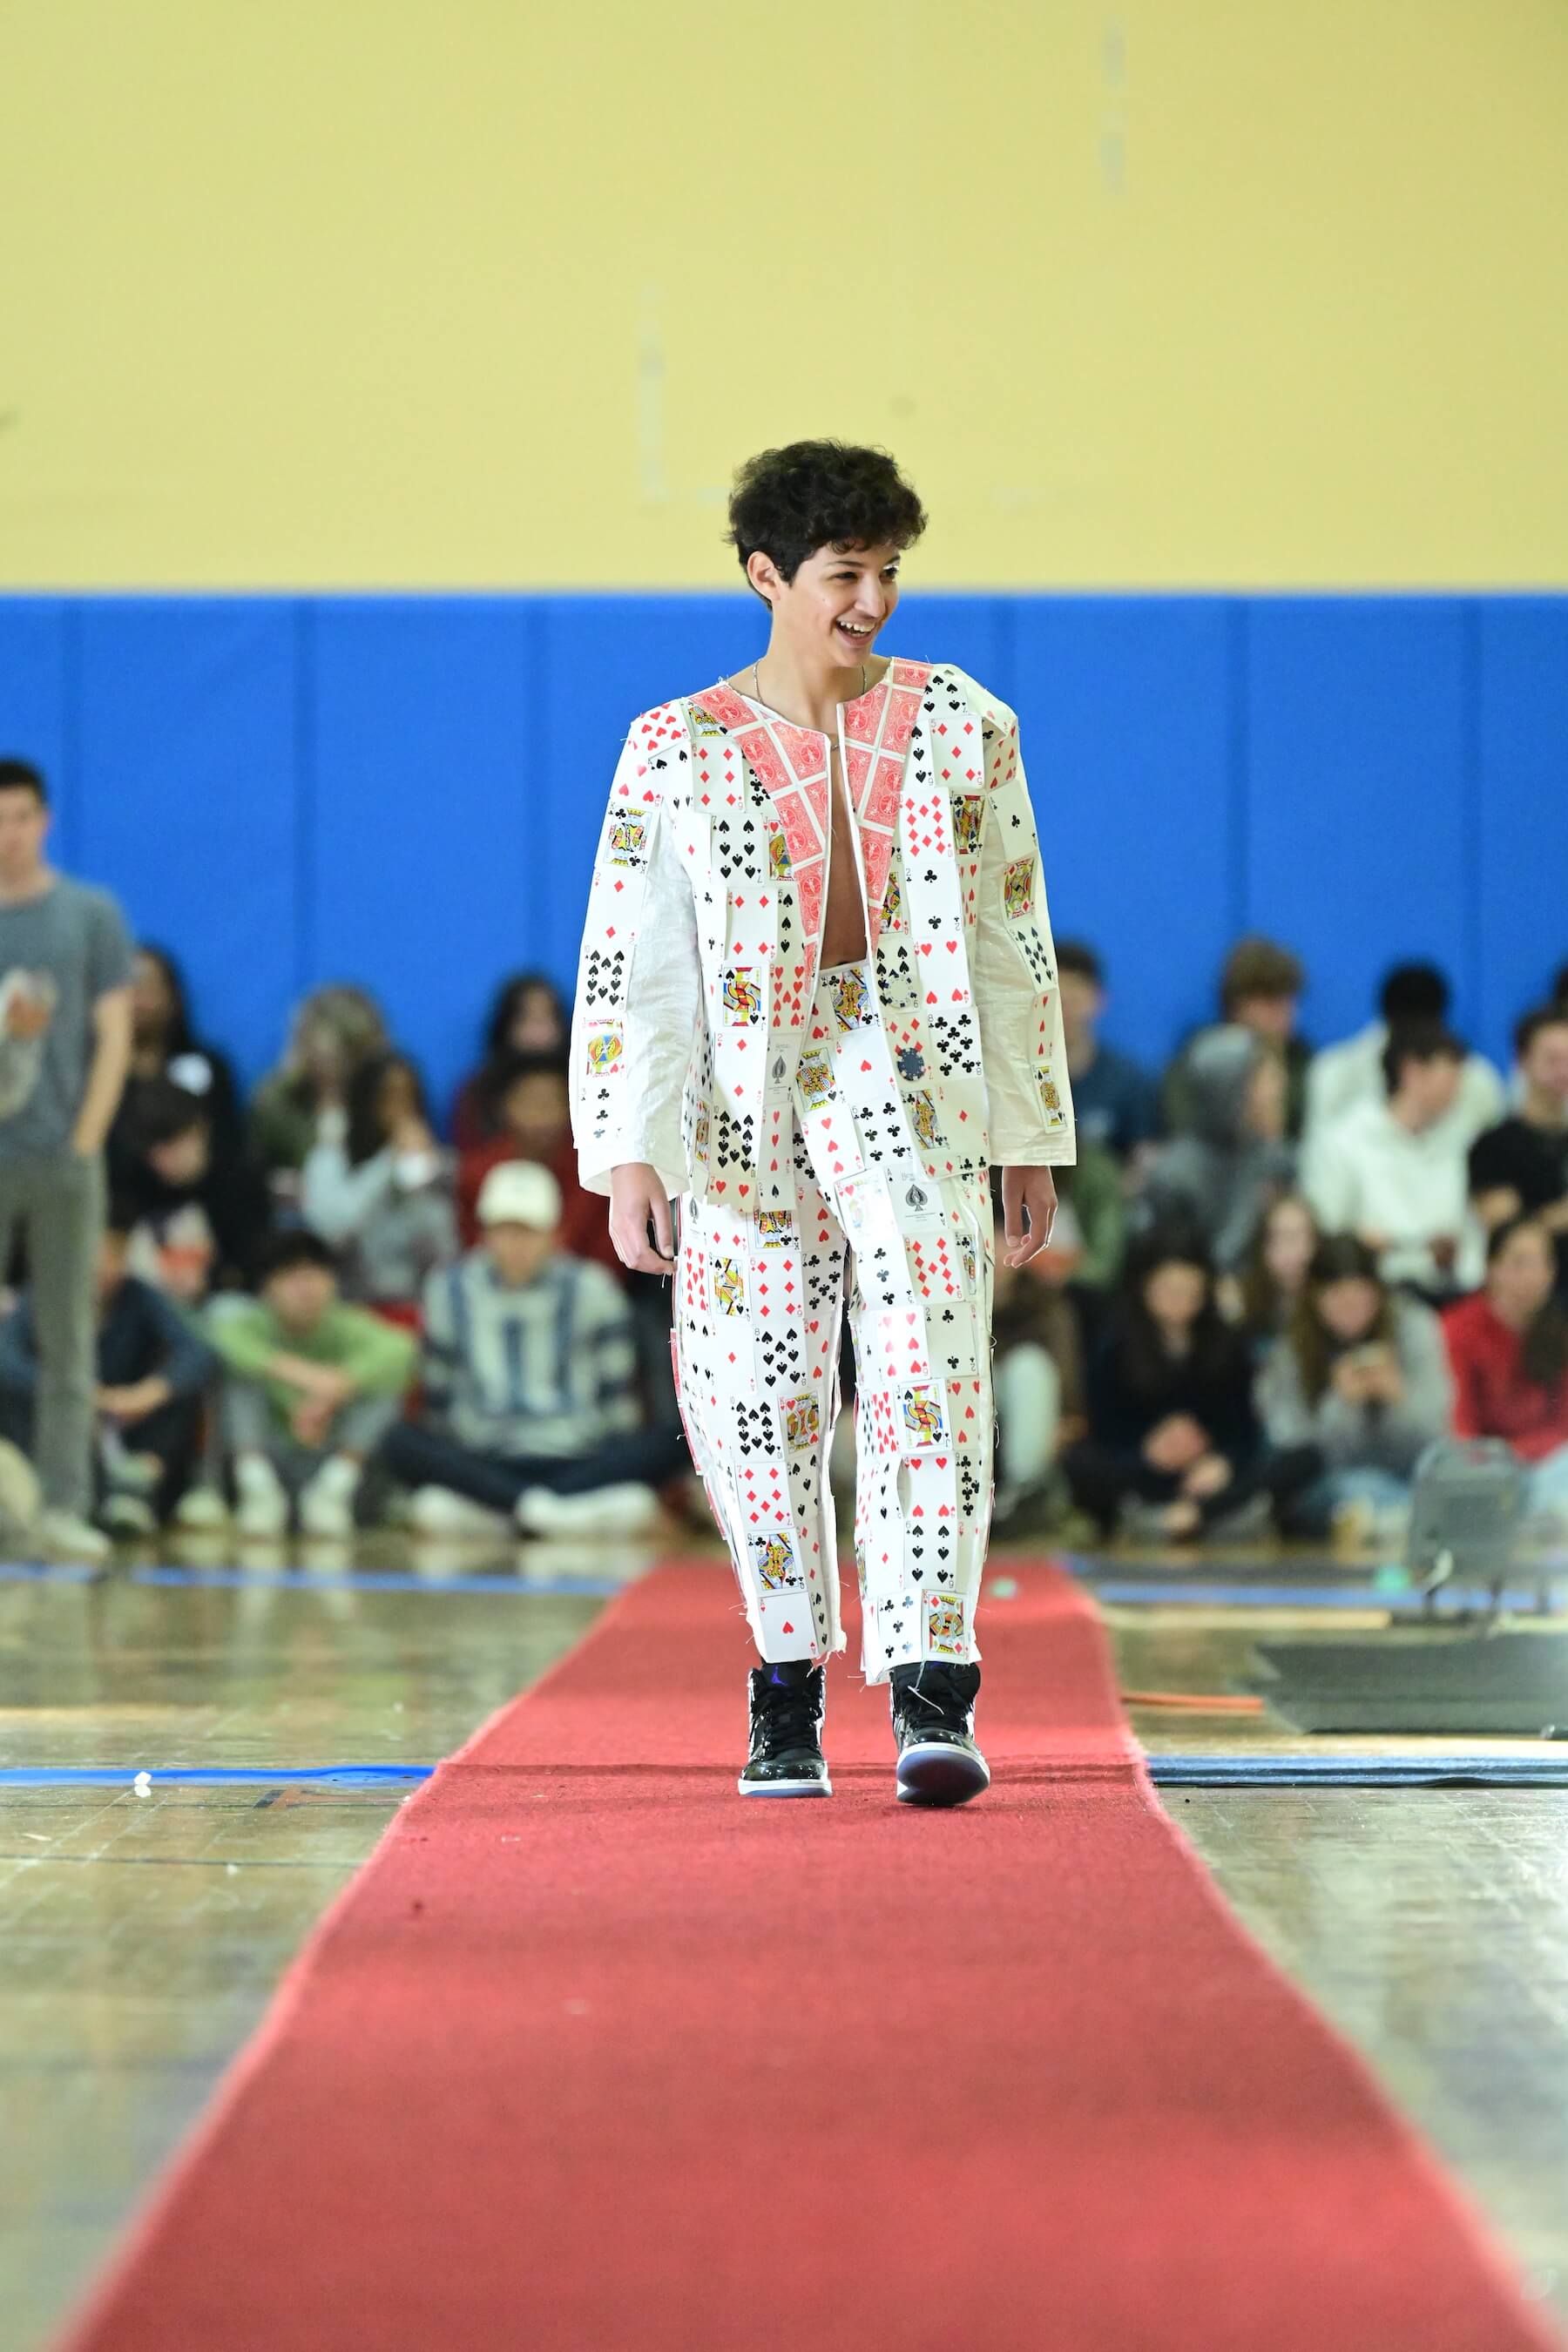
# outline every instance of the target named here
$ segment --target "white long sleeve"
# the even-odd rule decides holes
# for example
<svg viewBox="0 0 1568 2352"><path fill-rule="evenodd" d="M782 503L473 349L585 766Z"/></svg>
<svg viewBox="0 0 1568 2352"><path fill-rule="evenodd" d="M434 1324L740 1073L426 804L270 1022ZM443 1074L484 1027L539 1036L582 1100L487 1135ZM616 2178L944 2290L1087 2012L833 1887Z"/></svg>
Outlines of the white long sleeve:
<svg viewBox="0 0 1568 2352"><path fill-rule="evenodd" d="M651 1164L672 1196L689 1183L681 1133L682 1091L701 1013L702 988L694 899L673 829L689 815L689 737L679 711L666 708L636 720L618 756L593 876L581 950L571 1049L571 1117L584 1188L607 1195L614 1167L634 1160Z"/></svg>
<svg viewBox="0 0 1568 2352"><path fill-rule="evenodd" d="M981 842L972 971L988 1106L989 1149L994 1165L1075 1165L1076 1132L1057 978L1057 967L1037 833L1021 757L1016 715L1000 703L992 706L998 724L986 741L987 804Z"/></svg>

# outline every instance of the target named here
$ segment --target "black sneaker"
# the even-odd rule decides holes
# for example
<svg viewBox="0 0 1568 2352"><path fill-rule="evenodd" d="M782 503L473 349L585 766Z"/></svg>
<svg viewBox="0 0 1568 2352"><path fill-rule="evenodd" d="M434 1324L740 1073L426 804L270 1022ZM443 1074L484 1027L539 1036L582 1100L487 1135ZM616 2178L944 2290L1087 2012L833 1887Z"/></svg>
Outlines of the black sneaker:
<svg viewBox="0 0 1568 2352"><path fill-rule="evenodd" d="M894 1667L890 1679L890 1709L898 1745L897 1790L899 1801L937 1806L959 1805L982 1792L990 1783L989 1769L973 1737L973 1706L980 1685L979 1666L927 1660L921 1664Z"/></svg>
<svg viewBox="0 0 1568 2352"><path fill-rule="evenodd" d="M751 1737L749 1759L737 1782L740 1793L789 1797L830 1795L831 1785L820 1742L820 1730L825 1710L825 1669L805 1660L764 1664L751 1670L749 1677Z"/></svg>

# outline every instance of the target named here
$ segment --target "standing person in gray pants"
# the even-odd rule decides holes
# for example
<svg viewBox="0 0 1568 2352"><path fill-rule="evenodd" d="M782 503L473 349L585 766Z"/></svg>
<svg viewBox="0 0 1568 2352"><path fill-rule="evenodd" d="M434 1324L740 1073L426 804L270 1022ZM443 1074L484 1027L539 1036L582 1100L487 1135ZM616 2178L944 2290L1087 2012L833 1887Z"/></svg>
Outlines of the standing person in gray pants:
<svg viewBox="0 0 1568 2352"><path fill-rule="evenodd" d="M109 1542L90 1522L96 1326L94 1280L105 1211L104 1142L121 1095L129 1062L132 1020L132 946L122 911L110 893L61 875L43 856L51 818L44 776L26 760L0 758L0 1275L7 1267L18 1229L26 1232L39 1368L35 1446L45 1507L30 1538L51 1554L95 1562L108 1557Z"/></svg>

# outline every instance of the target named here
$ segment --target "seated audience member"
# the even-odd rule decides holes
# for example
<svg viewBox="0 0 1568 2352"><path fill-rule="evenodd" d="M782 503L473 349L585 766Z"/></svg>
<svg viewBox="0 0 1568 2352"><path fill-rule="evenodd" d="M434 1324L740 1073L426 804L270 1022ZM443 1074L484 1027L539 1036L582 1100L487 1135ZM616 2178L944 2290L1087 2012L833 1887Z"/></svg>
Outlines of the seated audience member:
<svg viewBox="0 0 1568 2352"><path fill-rule="evenodd" d="M1430 1442L1449 1433L1453 1387L1439 1320L1428 1306L1384 1286L1373 1254L1352 1234L1339 1234L1321 1242L1285 1334L1276 1341L1259 1374L1255 1397L1269 1443L1279 1451L1316 1446L1324 1463L1321 1475L1292 1496L1281 1513L1282 1532L1305 1538L1402 1541L1408 1527L1411 1484L1417 1457Z"/></svg>
<svg viewBox="0 0 1568 2352"><path fill-rule="evenodd" d="M1517 1026L1513 1044L1525 1090L1518 1109L1476 1138L1468 1155L1468 1189L1478 1218L1488 1231L1522 1213L1537 1218L1554 1236L1560 1291L1568 1298L1568 1006L1546 1005L1526 1014Z"/></svg>
<svg viewBox="0 0 1568 2352"><path fill-rule="evenodd" d="M1449 1120L1466 1047L1440 1024L1395 1029L1384 1054L1385 1100L1358 1103L1318 1135L1303 1157L1302 1187L1325 1233L1354 1232L1376 1253L1382 1280L1405 1284L1437 1306L1476 1284L1482 1269L1483 1236L1468 1202L1467 1149L1462 1131Z"/></svg>
<svg viewBox="0 0 1568 2352"><path fill-rule="evenodd" d="M1528 1508L1541 1533L1568 1534L1568 1311L1554 1295L1556 1263L1552 1234L1539 1219L1521 1215L1496 1226L1488 1239L1484 1288L1446 1309L1442 1322L1455 1382L1454 1432L1458 1437L1505 1439L1529 1469Z"/></svg>
<svg viewBox="0 0 1568 2352"><path fill-rule="evenodd" d="M414 1336L363 1307L339 1299L333 1253L321 1237L302 1228L272 1235L259 1254L256 1300L226 1302L210 1318L208 1334L226 1369L222 1400L223 1435L232 1460L238 1529L246 1536L277 1537L288 1528L290 1496L297 1498L300 1530L307 1535L343 1537L353 1530L355 1500L365 1462L396 1416L414 1376L417 1350Z"/></svg>
<svg viewBox="0 0 1568 2352"><path fill-rule="evenodd" d="M265 1172L275 1199L291 1205L298 1202L300 1172L310 1148L322 1132L341 1137L346 1130L347 1088L359 1064L389 1050L390 1042L381 1007L368 992L348 984L331 984L310 992L295 1008L284 1058L256 1087L248 1109L249 1156Z"/></svg>
<svg viewBox="0 0 1568 2352"><path fill-rule="evenodd" d="M1447 979L1436 965L1427 962L1405 962L1389 969L1378 996L1380 1017L1346 1040L1314 1053L1307 1072L1305 1139L1310 1143L1342 1114L1361 1103L1381 1101L1384 1092L1382 1059L1393 1029L1412 1024L1447 1024L1451 993ZM1472 1051L1465 1055L1454 1104L1447 1116L1468 1141L1504 1116L1505 1090L1501 1074L1482 1055Z"/></svg>
<svg viewBox="0 0 1568 2352"><path fill-rule="evenodd" d="M1258 1365L1286 1327L1305 1284L1308 1266L1321 1236L1310 1205L1299 1192L1282 1194L1267 1208L1243 1264L1236 1273L1219 1277L1215 1297L1225 1318L1241 1329Z"/></svg>
<svg viewBox="0 0 1568 2352"><path fill-rule="evenodd" d="M117 1181L124 1171L127 1133L134 1128L148 1087L167 1078L201 1100L207 1111L213 1164L227 1170L243 1157L244 1137L239 1097L230 1063L222 1051L195 1034L184 979L178 964L166 949L143 941L134 950L132 968L132 1037L131 1064L117 1114L106 1142L111 1176Z"/></svg>
<svg viewBox="0 0 1568 2352"><path fill-rule="evenodd" d="M245 1160L220 1164L214 1155L210 1103L165 1076L143 1082L133 1117L122 1135L119 1190L134 1222L130 1243L130 1269L185 1307L195 1307L215 1290L245 1287L271 1217L265 1181Z"/></svg>
<svg viewBox="0 0 1568 2352"><path fill-rule="evenodd" d="M203 1393L216 1374L216 1357L159 1292L127 1272L130 1213L118 1204L111 1207L100 1244L96 1275L96 1410L95 1476L98 1524L111 1534L150 1533L174 1507L189 1480L200 1444ZM0 1423L10 1439L30 1453L38 1364L30 1301L26 1291L0 1328Z"/></svg>
<svg viewBox="0 0 1568 2352"><path fill-rule="evenodd" d="M449 1155L435 1142L419 1072L408 1056L391 1052L361 1064L349 1083L346 1133L342 1137L319 1137L301 1171L301 1208L306 1223L330 1243L338 1255L344 1296L380 1307L410 1307L418 1300L426 1275L458 1254Z"/></svg>
<svg viewBox="0 0 1568 2352"><path fill-rule="evenodd" d="M998 1423L995 1490L992 1525L998 1537L1037 1533L1059 1526L1071 1502L1058 1458L1061 1449L1085 1434L1082 1342L1076 1316L1063 1291L1060 1266L1050 1266L1048 1251L1017 1268L998 1255L994 1270L993 1384Z"/></svg>
<svg viewBox="0 0 1568 2352"><path fill-rule="evenodd" d="M1132 1058L1102 1042L1098 1033L1106 1001L1103 967L1094 949L1076 940L1057 942L1059 998L1079 1143L1088 1140L1110 1152L1117 1162L1137 1173L1142 1148L1152 1144L1158 1131L1158 1091L1152 1075Z"/></svg>
<svg viewBox="0 0 1568 2352"><path fill-rule="evenodd" d="M1219 985L1220 1024L1239 1025L1252 1032L1281 1058L1287 1077L1284 1134L1293 1142L1300 1139L1305 1108L1306 1071L1312 1055L1309 1043L1295 1032L1295 1017L1306 978L1297 957L1267 938L1250 934L1235 944L1222 970ZM1188 1064L1190 1054L1206 1031L1198 1029L1168 1067L1160 1089L1164 1132L1173 1137L1191 1130L1193 1109Z"/></svg>
<svg viewBox="0 0 1568 2352"><path fill-rule="evenodd" d="M484 1060L461 1084L452 1104L451 1139L459 1151L467 1152L493 1140L500 1131L499 1095L518 1055L563 1055L569 1046L570 1013L561 992L544 972L531 970L512 974L499 987L486 1023Z"/></svg>
<svg viewBox="0 0 1568 2352"><path fill-rule="evenodd" d="M489 1170L510 1160L526 1160L548 1168L562 1191L561 1246L574 1255L595 1259L619 1278L625 1274L609 1238L606 1202L582 1187L570 1123L567 1065L564 1054L514 1054L496 1075L498 1130L490 1140L464 1152L458 1164L458 1228L463 1247L472 1247L480 1235L476 1202Z"/></svg>
<svg viewBox="0 0 1568 2352"><path fill-rule="evenodd" d="M1089 1360L1087 1387L1089 1435L1067 1452L1063 1461L1075 1499L1108 1532L1171 1539L1261 1532L1269 1524L1272 1496L1284 1500L1321 1467L1314 1453L1272 1456L1265 1448L1253 1404L1253 1368L1246 1341L1221 1318L1215 1301L1213 1262L1202 1236L1193 1229L1146 1233L1132 1242L1113 1315Z"/></svg>
<svg viewBox="0 0 1568 2352"><path fill-rule="evenodd" d="M383 1444L382 1462L414 1495L410 1517L426 1533L487 1532L510 1517L527 1534L632 1534L658 1523L657 1487L689 1468L680 1425L639 1429L631 1313L622 1290L602 1268L572 1256L561 1246L559 1185L544 1167L512 1160L489 1170L476 1204L482 1241L455 1265L429 1276L424 1297L423 1422L392 1427Z"/></svg>
<svg viewBox="0 0 1568 2352"><path fill-rule="evenodd" d="M1245 1261L1266 1212L1295 1181L1295 1152L1284 1137L1286 1077L1278 1051L1239 1023L1213 1026L1193 1041L1185 1058L1187 1129L1159 1148L1149 1169L1142 1207L1152 1223L1184 1218L1204 1230L1219 1269L1233 1274Z"/></svg>

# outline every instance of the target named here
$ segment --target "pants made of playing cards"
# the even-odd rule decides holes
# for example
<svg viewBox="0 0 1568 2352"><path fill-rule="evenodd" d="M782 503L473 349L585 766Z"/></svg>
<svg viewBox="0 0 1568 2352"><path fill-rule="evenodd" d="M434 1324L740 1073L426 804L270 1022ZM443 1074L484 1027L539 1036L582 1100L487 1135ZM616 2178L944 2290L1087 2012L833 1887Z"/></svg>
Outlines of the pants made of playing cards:
<svg viewBox="0 0 1568 2352"><path fill-rule="evenodd" d="M749 1624L764 1661L819 1660L847 1645L840 1618L836 1530L826 1466L837 1407L840 1320L847 1307L855 1349L857 1469L855 1553L863 1612L862 1667L868 1681L885 1682L895 1665L928 1659L978 1661L973 1623L991 1512L994 1428L990 1365L992 1214L988 1174L936 1175L949 1153L922 1108L916 1135L898 1086L868 963L862 961L822 971L794 1080L794 1205L752 1212L682 1198L672 1341L679 1402L694 1461L732 1556Z"/></svg>

